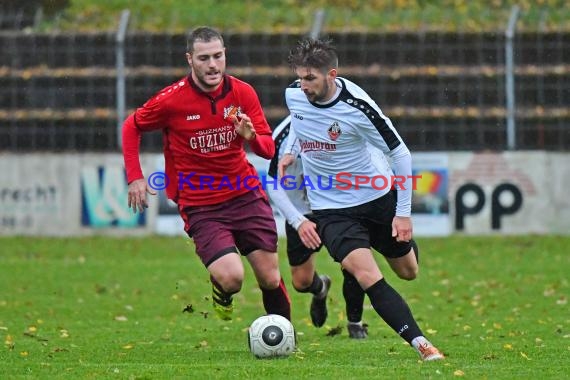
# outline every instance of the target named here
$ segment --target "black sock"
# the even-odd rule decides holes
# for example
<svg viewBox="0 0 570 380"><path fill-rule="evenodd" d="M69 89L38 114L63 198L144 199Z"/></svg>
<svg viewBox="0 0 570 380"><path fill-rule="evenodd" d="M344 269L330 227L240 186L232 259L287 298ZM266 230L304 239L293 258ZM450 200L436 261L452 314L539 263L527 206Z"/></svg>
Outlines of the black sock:
<svg viewBox="0 0 570 380"><path fill-rule="evenodd" d="M278 287L274 289L265 289L261 287L263 302L267 314L277 314L291 320L291 306L290 299L288 294L284 283L282 279L281 279Z"/></svg>
<svg viewBox="0 0 570 380"><path fill-rule="evenodd" d="M233 293L229 293L223 290L222 286L211 276L210 275L210 280L213 286L213 301L223 306L230 306L233 300Z"/></svg>
<svg viewBox="0 0 570 380"><path fill-rule="evenodd" d="M368 288L366 292L370 299L373 307L383 320L405 340L409 343L416 337L423 335L414 318L409 307L404 300L383 278Z"/></svg>
<svg viewBox="0 0 570 380"><path fill-rule="evenodd" d="M362 320L363 308L363 303L365 294L364 291L354 276L344 269L341 269L344 277L343 286L343 294L346 305L347 318L349 322L359 322Z"/></svg>
<svg viewBox="0 0 570 380"><path fill-rule="evenodd" d="M304 289L297 289L298 292L303 293L309 293L309 292L316 295L320 293L322 291L324 283L318 275L316 271L315 270L314 275L312 282L310 286Z"/></svg>

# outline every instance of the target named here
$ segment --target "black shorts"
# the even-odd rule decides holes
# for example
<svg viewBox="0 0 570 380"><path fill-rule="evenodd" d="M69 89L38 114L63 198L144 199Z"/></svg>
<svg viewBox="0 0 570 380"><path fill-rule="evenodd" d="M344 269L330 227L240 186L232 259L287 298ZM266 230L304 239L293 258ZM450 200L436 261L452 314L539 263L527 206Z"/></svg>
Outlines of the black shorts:
<svg viewBox="0 0 570 380"><path fill-rule="evenodd" d="M392 235L392 222L395 215L396 203L395 192L390 191L386 195L362 205L341 209L315 210L313 213L317 221L318 231L324 244L335 261L340 262L352 251L359 248L373 248L386 257L391 258L403 257L411 250L411 242L398 242Z"/></svg>
<svg viewBox="0 0 570 380"><path fill-rule="evenodd" d="M321 246L314 250L306 247L301 240L297 231L290 224L286 222L285 226L287 242L287 254L290 267L291 266L298 266L304 264L311 256L313 254L319 251ZM310 214L304 216L311 221L316 223L314 216Z"/></svg>

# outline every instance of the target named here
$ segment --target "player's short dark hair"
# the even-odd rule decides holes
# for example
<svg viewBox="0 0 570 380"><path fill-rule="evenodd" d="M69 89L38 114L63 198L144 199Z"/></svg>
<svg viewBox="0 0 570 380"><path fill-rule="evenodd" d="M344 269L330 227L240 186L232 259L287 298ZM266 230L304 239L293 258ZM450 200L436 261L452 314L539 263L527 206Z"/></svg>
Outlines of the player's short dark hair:
<svg viewBox="0 0 570 380"><path fill-rule="evenodd" d="M309 67L321 70L329 70L338 67L338 57L336 48L334 47L331 39L321 40L323 39L304 38L298 42L296 46L290 51L288 58L288 62L291 68L294 70L299 67Z"/></svg>
<svg viewBox="0 0 570 380"><path fill-rule="evenodd" d="M213 40L220 40L223 47L224 43L223 37L220 32L210 27L205 26L201 26L193 30L188 34L187 41L187 52L192 54L193 50L195 41L205 42L209 42Z"/></svg>

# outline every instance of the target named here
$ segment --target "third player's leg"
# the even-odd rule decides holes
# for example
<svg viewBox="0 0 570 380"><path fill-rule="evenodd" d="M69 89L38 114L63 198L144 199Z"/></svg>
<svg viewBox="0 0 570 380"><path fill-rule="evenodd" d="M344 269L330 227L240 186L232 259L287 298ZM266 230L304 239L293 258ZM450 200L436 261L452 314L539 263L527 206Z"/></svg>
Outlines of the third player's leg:
<svg viewBox="0 0 570 380"><path fill-rule="evenodd" d="M418 261L419 255L419 250L416 243L413 239L410 243L411 247L408 253L400 257L390 257L386 256L386 259L393 271L397 274L399 278L406 280L414 280L417 276L419 269Z"/></svg>
<svg viewBox="0 0 570 380"><path fill-rule="evenodd" d="M312 254L309 259L303 263L295 266L291 266L292 282L294 288L298 291L303 291L308 288L312 285L315 273L314 261L314 257Z"/></svg>

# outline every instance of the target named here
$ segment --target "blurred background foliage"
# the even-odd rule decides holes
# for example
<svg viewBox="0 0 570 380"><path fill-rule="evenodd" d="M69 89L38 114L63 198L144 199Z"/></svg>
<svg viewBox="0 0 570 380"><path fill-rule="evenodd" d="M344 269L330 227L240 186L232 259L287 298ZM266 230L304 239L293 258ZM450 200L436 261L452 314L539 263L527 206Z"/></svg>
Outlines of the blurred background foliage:
<svg viewBox="0 0 570 380"><path fill-rule="evenodd" d="M512 5L519 4L521 11L519 29L544 31L553 30L570 30L570 2L562 0L521 0L515 1L491 0L327 0L304 1L300 0L267 0L263 1L245 0L139 0L135 2L127 0L2 0L20 3L34 3L49 8L52 15L57 8L56 16L46 18L34 28L47 31L59 30L66 31L103 31L116 29L120 13L124 8L131 11L130 30L179 33L199 25L213 25L227 32L305 32L312 22L315 11L321 8L326 10L325 31L402 31L406 30L479 31L505 31Z"/></svg>

